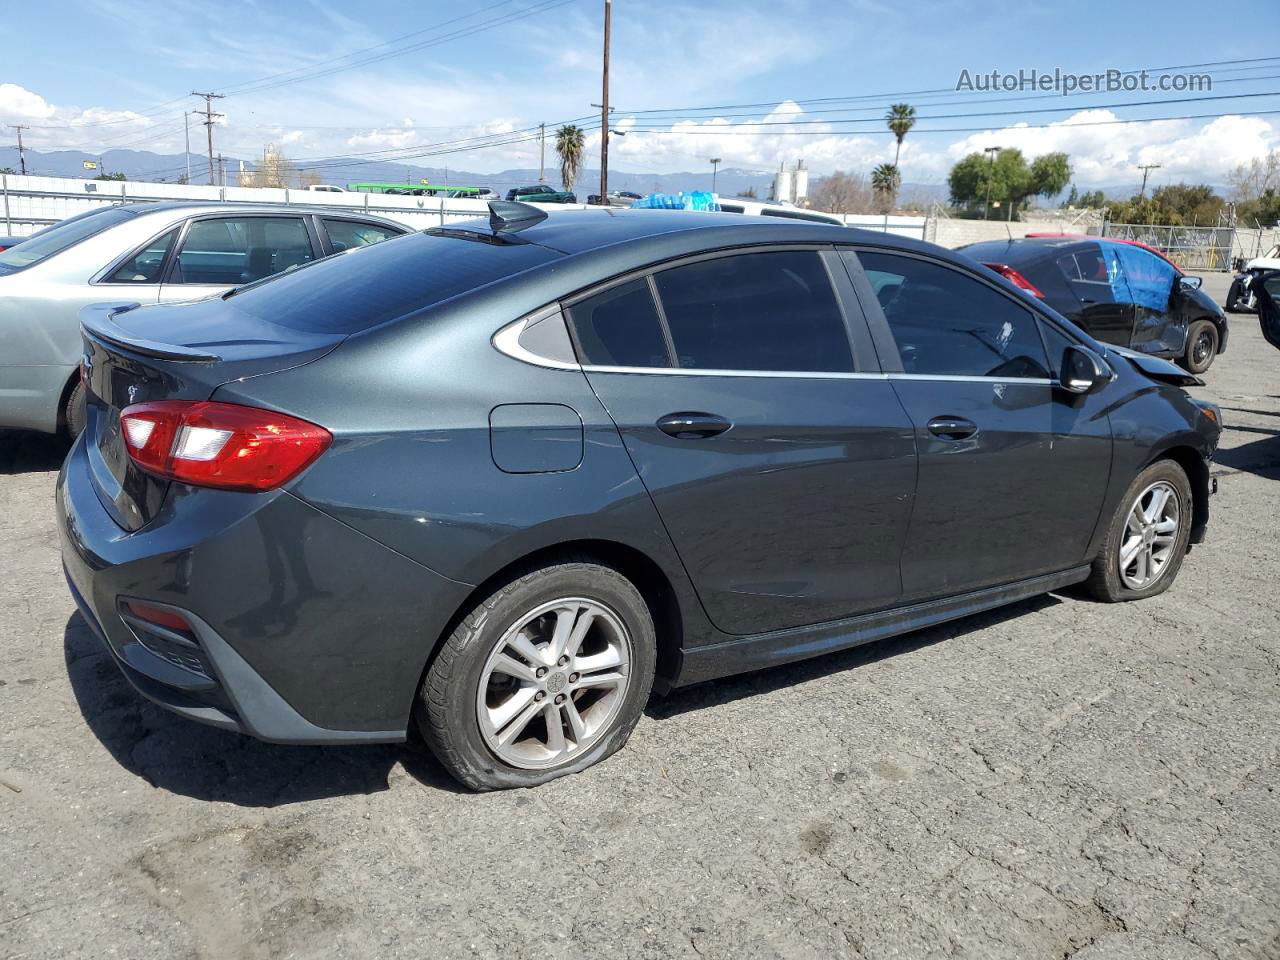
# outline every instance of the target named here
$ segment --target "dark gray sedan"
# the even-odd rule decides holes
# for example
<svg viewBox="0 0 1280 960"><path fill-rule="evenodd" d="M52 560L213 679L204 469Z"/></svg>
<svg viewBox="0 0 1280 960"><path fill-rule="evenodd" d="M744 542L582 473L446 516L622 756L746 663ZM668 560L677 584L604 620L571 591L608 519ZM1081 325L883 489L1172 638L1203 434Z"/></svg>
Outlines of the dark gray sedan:
<svg viewBox="0 0 1280 960"><path fill-rule="evenodd" d="M1185 392L1196 379L1163 360L1103 345L978 264L926 243L818 224L664 210L546 214L524 204L493 203L493 217L390 240L357 257L335 257L197 304L85 312L88 423L59 476L57 503L67 577L83 615L143 696L192 719L281 743L402 741L413 723L457 778L477 789L532 785L589 766L621 748L655 686L659 690L804 658L942 622L1078 583L1102 601L1139 600L1165 591L1209 521L1209 461L1219 437L1219 410Z"/></svg>

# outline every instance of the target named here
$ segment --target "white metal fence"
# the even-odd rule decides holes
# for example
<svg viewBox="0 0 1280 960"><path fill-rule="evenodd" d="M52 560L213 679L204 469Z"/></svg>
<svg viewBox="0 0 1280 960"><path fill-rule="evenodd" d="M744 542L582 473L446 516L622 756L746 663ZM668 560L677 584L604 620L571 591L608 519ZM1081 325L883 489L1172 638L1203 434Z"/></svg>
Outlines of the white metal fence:
<svg viewBox="0 0 1280 960"><path fill-rule="evenodd" d="M419 197L349 192L320 192L286 189L227 187L6 175L0 175L0 192L3 202L0 232L22 237L99 205L124 202L199 201L276 204L361 210L419 229L457 220L487 216L487 204L484 200ZM847 225L921 239L925 236L926 218L872 215L843 215ZM578 205L556 205L554 209L599 209Z"/></svg>
<svg viewBox="0 0 1280 960"><path fill-rule="evenodd" d="M199 201L276 204L363 210L420 229L450 221L487 215L485 201L355 193L314 192L302 190L206 186L120 181L104 181L10 175L0 175L1 231L10 235L23 236L100 205L124 202Z"/></svg>

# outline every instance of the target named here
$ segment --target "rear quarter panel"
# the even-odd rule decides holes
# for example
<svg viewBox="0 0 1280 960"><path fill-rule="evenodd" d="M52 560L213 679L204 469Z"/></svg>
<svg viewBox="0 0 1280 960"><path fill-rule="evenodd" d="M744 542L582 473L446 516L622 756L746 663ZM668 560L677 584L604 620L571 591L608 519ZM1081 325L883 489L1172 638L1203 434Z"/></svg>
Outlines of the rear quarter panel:
<svg viewBox="0 0 1280 960"><path fill-rule="evenodd" d="M330 355L305 367L219 388L213 399L270 406L326 426L335 435L332 447L289 489L294 495L448 579L477 586L522 556L569 541L604 540L637 549L660 567L671 583L684 614L687 643L712 634L669 538L613 424L581 371L537 367L500 354L489 340L495 331L521 314L508 312L500 296L471 298L470 306L354 336ZM557 404L576 413L582 424L582 457L576 467L539 472L506 472L495 463L491 432L493 410L513 404Z"/></svg>

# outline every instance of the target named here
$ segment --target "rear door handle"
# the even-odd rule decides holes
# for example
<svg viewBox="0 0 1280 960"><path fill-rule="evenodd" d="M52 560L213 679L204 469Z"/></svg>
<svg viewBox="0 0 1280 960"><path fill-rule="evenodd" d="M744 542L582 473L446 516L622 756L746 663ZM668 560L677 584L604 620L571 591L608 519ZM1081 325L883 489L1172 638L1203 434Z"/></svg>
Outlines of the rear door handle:
<svg viewBox="0 0 1280 960"><path fill-rule="evenodd" d="M656 426L663 432L678 439L703 439L713 437L727 431L732 425L730 421L721 416L699 412L675 412L658 419Z"/></svg>
<svg viewBox="0 0 1280 960"><path fill-rule="evenodd" d="M967 439L975 435L978 431L977 425L968 419L951 416L938 416L930 420L927 425L930 432L936 436L946 439L955 440Z"/></svg>

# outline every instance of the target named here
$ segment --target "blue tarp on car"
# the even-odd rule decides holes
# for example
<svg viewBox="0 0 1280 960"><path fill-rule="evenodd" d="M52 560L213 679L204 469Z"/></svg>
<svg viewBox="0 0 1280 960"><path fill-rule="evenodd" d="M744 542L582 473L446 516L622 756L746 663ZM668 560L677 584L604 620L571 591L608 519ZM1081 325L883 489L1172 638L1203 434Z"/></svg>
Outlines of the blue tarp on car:
<svg viewBox="0 0 1280 960"><path fill-rule="evenodd" d="M688 193L682 192L672 194L652 193L632 204L632 209L678 209L704 211L719 211L720 207L714 194L704 191L693 191Z"/></svg>

